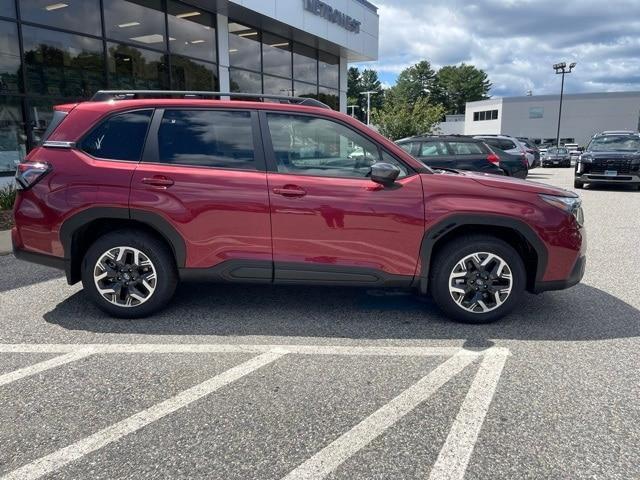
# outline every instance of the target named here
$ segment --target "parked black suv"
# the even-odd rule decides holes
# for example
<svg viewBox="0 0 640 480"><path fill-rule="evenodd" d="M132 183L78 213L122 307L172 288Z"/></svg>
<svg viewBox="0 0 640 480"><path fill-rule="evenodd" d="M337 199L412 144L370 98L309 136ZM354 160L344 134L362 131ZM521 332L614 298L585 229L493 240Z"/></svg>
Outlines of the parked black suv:
<svg viewBox="0 0 640 480"><path fill-rule="evenodd" d="M636 132L605 132L595 135L591 140L585 152L581 155L576 163L574 183L574 188L582 188L586 184L629 184L640 190L640 134Z"/></svg>
<svg viewBox="0 0 640 480"><path fill-rule="evenodd" d="M401 140L397 142L399 146L426 165L432 168L446 168L512 176L525 179L527 172L527 167L519 157L503 152L497 152L482 140L460 135L432 135L430 136L417 136Z"/></svg>

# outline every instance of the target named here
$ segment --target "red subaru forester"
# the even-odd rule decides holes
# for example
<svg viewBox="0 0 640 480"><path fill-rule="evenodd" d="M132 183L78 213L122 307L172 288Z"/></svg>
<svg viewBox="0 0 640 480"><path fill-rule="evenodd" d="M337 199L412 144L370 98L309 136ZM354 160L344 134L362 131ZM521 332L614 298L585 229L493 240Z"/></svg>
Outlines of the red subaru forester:
<svg viewBox="0 0 640 480"><path fill-rule="evenodd" d="M429 292L446 315L459 321L479 323L495 320L514 308L525 293L567 288L579 282L584 274L586 241L580 200L574 193L546 185L469 172L431 170L390 141L359 122L312 99L259 96L260 102L236 95L201 92L104 91L88 102L58 106L42 144L31 152L15 174L19 190L15 206L14 251L18 258L63 269L70 284L81 281L88 296L103 310L117 317L135 318L149 315L169 303L179 280L209 280L237 282L413 288L423 295Z"/></svg>

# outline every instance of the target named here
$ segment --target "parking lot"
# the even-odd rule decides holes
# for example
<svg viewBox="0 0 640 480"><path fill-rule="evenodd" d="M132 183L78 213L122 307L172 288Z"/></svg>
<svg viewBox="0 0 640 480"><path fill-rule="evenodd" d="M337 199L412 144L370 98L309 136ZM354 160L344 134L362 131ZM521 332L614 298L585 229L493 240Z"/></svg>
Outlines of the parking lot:
<svg viewBox="0 0 640 480"><path fill-rule="evenodd" d="M68 287L60 272L17 261L11 254L0 259L0 479L132 478L309 479L635 479L640 478L640 265L637 255L640 237L640 191L605 187L581 190L589 238L587 271L583 283L567 291L528 295L520 308L499 323L477 326L450 323L430 301L403 292L360 289L182 284L171 306L152 319L130 321L107 318L84 299L79 285ZM572 169L536 169L528 179L570 188L573 181Z"/></svg>

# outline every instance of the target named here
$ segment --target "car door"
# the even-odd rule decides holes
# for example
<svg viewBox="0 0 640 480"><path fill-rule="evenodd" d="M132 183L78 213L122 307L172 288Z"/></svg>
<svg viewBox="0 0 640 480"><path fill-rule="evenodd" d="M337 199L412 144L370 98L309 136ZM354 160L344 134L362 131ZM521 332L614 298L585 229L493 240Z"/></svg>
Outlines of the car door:
<svg viewBox="0 0 640 480"><path fill-rule="evenodd" d="M271 228L266 174L259 132L257 113L252 110L212 108L182 107L156 109L142 161L134 173L131 186L130 206L132 218L149 213L162 216L182 237L186 245L185 267L195 269L212 269L225 277L272 280Z"/></svg>
<svg viewBox="0 0 640 480"><path fill-rule="evenodd" d="M304 282L336 284L409 284L415 274L424 228L424 209L421 177L358 131L336 120L313 115L263 112L260 117L269 171L268 178L273 238L274 276L276 282ZM381 161L394 164L402 171L394 186L384 187L368 179L372 164Z"/></svg>

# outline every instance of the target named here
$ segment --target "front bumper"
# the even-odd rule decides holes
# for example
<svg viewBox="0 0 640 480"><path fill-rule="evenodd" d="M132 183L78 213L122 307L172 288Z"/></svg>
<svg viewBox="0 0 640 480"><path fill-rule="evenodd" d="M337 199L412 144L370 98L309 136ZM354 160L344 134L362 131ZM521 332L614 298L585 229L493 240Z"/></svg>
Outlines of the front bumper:
<svg viewBox="0 0 640 480"><path fill-rule="evenodd" d="M569 288L579 283L582 279L584 275L586 267L586 256L584 254L578 258L569 278L563 280L551 281L546 281L536 282L532 293L541 293L545 291L561 290Z"/></svg>
<svg viewBox="0 0 640 480"><path fill-rule="evenodd" d="M614 176L610 176L601 174L585 173L580 174L576 173L575 180L584 183L618 184L640 185L640 175L636 174L621 174Z"/></svg>

